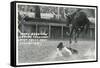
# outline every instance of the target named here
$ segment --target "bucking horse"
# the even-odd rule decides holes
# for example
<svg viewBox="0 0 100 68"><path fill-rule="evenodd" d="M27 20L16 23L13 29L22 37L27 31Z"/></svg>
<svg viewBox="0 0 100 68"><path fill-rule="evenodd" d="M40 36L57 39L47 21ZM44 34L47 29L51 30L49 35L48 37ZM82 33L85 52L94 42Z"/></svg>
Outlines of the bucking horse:
<svg viewBox="0 0 100 68"><path fill-rule="evenodd" d="M90 23L91 23L88 18L85 12L84 13L81 9L77 9L76 12L75 12L72 14L67 16L68 22L67 26L69 26L69 42L71 45L72 41L73 35L74 37L75 42L77 42L77 38L79 37L80 33L82 33L84 30L87 34L88 29L89 31Z"/></svg>

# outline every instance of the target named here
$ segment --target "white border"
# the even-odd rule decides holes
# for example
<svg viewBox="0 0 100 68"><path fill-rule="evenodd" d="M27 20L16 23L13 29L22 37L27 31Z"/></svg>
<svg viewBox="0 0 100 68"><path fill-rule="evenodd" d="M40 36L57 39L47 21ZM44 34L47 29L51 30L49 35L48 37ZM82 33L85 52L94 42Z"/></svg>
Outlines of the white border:
<svg viewBox="0 0 100 68"><path fill-rule="evenodd" d="M66 5L66 6L63 6L63 5L47 5L47 4L36 4L34 3L34 4L31 4L31 3L16 3L16 65L46 64L49 63L50 64L50 63L64 63L64 62L82 62L82 61L96 61L96 57L95 57L95 59L89 59L88 60L86 59L86 60L70 60L70 61L52 61L52 62L18 63L18 5L40 5L40 6L53 6L53 7L70 7L70 8L85 8L86 9L87 8L87 9L95 9L95 54L96 54L96 49L97 47L96 47L96 41L98 40L96 39L96 25L97 23L96 23L96 14L98 14L96 13L96 7L70 6L68 5L68 6ZM95 56L96 56L96 55Z"/></svg>

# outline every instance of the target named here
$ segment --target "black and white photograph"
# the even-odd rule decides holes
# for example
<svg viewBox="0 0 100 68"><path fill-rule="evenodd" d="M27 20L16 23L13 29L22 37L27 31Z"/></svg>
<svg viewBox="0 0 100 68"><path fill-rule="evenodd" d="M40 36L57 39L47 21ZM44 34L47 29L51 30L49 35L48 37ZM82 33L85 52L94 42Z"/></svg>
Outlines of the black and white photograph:
<svg viewBox="0 0 100 68"><path fill-rule="evenodd" d="M97 7L91 6L65 5L51 4L25 3L16 3L16 43L16 64L19 65L27 65L44 64L63 63L78 62L91 61L97 61L97 21Z"/></svg>

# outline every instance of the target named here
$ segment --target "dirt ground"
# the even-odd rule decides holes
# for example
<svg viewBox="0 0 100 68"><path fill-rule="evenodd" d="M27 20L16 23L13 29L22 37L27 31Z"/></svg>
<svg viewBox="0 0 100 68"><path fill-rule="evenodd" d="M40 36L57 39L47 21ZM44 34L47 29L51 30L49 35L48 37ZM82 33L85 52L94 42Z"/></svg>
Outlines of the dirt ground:
<svg viewBox="0 0 100 68"><path fill-rule="evenodd" d="M18 63L27 63L42 62L57 61L63 61L78 60L90 59L94 59L96 58L95 55L96 54L95 49L95 41L93 40L89 40L85 41L85 40L83 41L81 40L76 43L73 42L71 45L69 45L68 41L56 40L37 40L39 41L35 41L29 42L30 41L25 42L21 43L23 42L19 42L18 47ZM68 56L70 57L62 56L62 57L57 55L56 51L57 47L57 45L61 42L63 42L64 46L68 47L70 46L70 47L75 49L78 50L79 53L76 55Z"/></svg>

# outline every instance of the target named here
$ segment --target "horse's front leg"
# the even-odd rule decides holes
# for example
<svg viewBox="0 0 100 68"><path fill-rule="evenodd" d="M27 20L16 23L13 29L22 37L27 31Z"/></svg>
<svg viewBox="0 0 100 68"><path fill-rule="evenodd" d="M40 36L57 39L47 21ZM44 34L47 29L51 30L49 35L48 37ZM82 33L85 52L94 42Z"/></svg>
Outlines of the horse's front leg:
<svg viewBox="0 0 100 68"><path fill-rule="evenodd" d="M73 34L72 36L73 32L74 29L72 27L72 30L70 30L69 40L69 44L73 43L72 42L72 40Z"/></svg>

